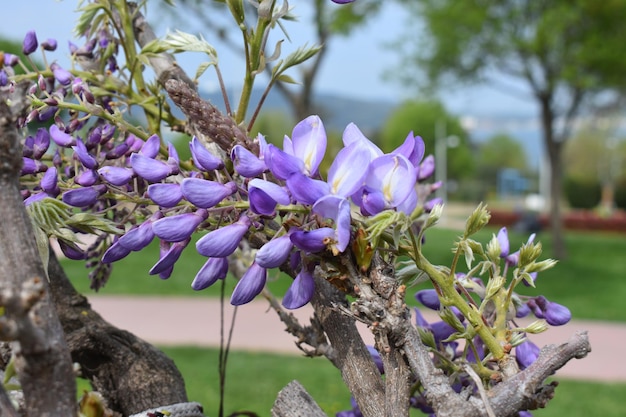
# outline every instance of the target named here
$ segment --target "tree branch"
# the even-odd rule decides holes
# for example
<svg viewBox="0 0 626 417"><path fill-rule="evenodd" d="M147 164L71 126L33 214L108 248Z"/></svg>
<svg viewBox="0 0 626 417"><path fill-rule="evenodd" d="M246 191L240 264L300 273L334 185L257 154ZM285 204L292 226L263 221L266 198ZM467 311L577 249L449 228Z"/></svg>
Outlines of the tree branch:
<svg viewBox="0 0 626 417"><path fill-rule="evenodd" d="M4 208L0 221L0 270L2 299L5 310L4 320L15 326L14 339L16 343L13 347L16 357L16 369L24 394L27 413L33 416L73 416L77 412L75 397L76 390L72 365L61 326L48 293L48 283L45 270L38 252L30 220L23 203L19 185L19 177L22 163L21 138L16 127L17 119L27 107L26 85L17 85L13 94L8 90L0 91L0 190L0 206Z"/></svg>

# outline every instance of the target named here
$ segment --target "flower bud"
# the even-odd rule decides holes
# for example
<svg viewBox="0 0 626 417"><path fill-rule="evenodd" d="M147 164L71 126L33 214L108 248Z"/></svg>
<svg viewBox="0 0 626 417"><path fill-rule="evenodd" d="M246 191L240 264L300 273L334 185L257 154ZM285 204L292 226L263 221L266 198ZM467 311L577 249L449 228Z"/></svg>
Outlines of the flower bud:
<svg viewBox="0 0 626 417"><path fill-rule="evenodd" d="M89 206L93 205L97 201L98 197L106 191L106 186L102 185L96 185L96 186L76 188L65 192L62 197L63 202L71 206L80 208Z"/></svg>
<svg viewBox="0 0 626 417"><path fill-rule="evenodd" d="M60 193L60 190L57 183L58 181L57 168L53 166L49 167L43 176L40 183L41 188L49 195L55 197Z"/></svg>
<svg viewBox="0 0 626 417"><path fill-rule="evenodd" d="M192 289L196 291L202 290L212 285L219 279L223 279L227 276L228 268L229 267L227 258L209 258L198 272L191 285Z"/></svg>
<svg viewBox="0 0 626 417"><path fill-rule="evenodd" d="M244 215L236 222L230 225L225 226L208 233L196 242L197 251L203 256L212 257L225 257L233 253L237 248L241 240L250 227L251 223L250 219Z"/></svg>
<svg viewBox="0 0 626 417"><path fill-rule="evenodd" d="M62 147L69 147L75 144L75 141L73 137L64 131L59 128L56 124L51 125L49 130L51 139L59 146Z"/></svg>
<svg viewBox="0 0 626 417"><path fill-rule="evenodd" d="M102 258L102 262L108 264L119 260L127 256L131 251L131 250L121 245L118 240L117 242L110 246L104 254Z"/></svg>
<svg viewBox="0 0 626 417"><path fill-rule="evenodd" d="M111 166L104 166L97 171L100 176L107 182L113 185L118 186L126 185L132 179L134 174L132 170L128 168L123 167Z"/></svg>
<svg viewBox="0 0 626 417"><path fill-rule="evenodd" d="M35 31L28 31L25 36L24 41L23 39L22 51L24 55L29 55L35 51L37 51L36 50L38 46L38 42Z"/></svg>
<svg viewBox="0 0 626 417"><path fill-rule="evenodd" d="M255 257L255 262L265 268L275 268L280 266L286 262L293 247L293 244L288 234L278 237L274 238L260 248Z"/></svg>
<svg viewBox="0 0 626 417"><path fill-rule="evenodd" d="M131 165L135 173L139 176L151 182L158 182L170 175L171 171L170 167L164 162L147 157L141 154L136 153L131 155L130 160Z"/></svg>
<svg viewBox="0 0 626 417"><path fill-rule="evenodd" d="M159 153L160 145L160 139L158 135L155 134L151 136L144 142L140 152L140 154L152 159L156 158ZM130 134L127 140L133 140L134 142L135 136Z"/></svg>
<svg viewBox="0 0 626 417"><path fill-rule="evenodd" d="M165 241L172 242L187 240L196 229L208 216L208 212L205 210L199 210L192 213L187 213L163 218L158 220L153 223L152 228L156 236Z"/></svg>
<svg viewBox="0 0 626 417"><path fill-rule="evenodd" d="M55 39L49 38L41 44L42 48L47 51L55 51L57 47L57 42Z"/></svg>
<svg viewBox="0 0 626 417"><path fill-rule="evenodd" d="M76 140L76 145L71 147L74 151L76 156L85 168L92 170L96 168L98 164L96 160L88 151L84 143L79 139Z"/></svg>
<svg viewBox="0 0 626 417"><path fill-rule="evenodd" d="M84 187L88 187L93 185L97 183L99 178L97 172L93 170L88 169L83 171L78 175L74 178L74 182Z"/></svg>
<svg viewBox="0 0 626 417"><path fill-rule="evenodd" d="M310 271L303 269L296 277L283 298L282 303L285 308L290 309L296 309L301 307L308 303L313 296L315 289L315 285L314 278Z"/></svg>
<svg viewBox="0 0 626 417"><path fill-rule="evenodd" d="M68 71L63 68L57 64L52 64L51 67L54 77L61 85L66 86L70 85L72 81L73 75Z"/></svg>
<svg viewBox="0 0 626 417"><path fill-rule="evenodd" d="M290 238L293 244L300 249L306 252L315 253L319 252L327 248L328 241L334 237L335 233L332 228L320 228L310 231L303 231L299 230L290 234Z"/></svg>
<svg viewBox="0 0 626 417"><path fill-rule="evenodd" d="M231 304L236 306L245 304L251 301L261 292L265 285L267 278L267 270L255 263L253 263L239 281L233 291L230 302Z"/></svg>
<svg viewBox="0 0 626 417"><path fill-rule="evenodd" d="M170 278L169 277L176 261L179 259L182 252L186 247L190 241L189 239L171 244L169 248L166 252L161 254L159 261L150 269L149 274L154 275L159 274L162 279ZM167 275L162 275L165 271Z"/></svg>
<svg viewBox="0 0 626 417"><path fill-rule="evenodd" d="M230 182L224 185L218 182L195 178L187 178L182 181L180 188L185 199L200 208L209 208L213 207L227 197L233 194L237 189L236 183Z"/></svg>
<svg viewBox="0 0 626 417"><path fill-rule="evenodd" d="M519 365L522 370L527 368L538 358L540 351L539 347L533 343L528 340L518 345L515 349L516 359Z"/></svg>
<svg viewBox="0 0 626 417"><path fill-rule="evenodd" d="M415 299L425 306L433 310L439 310L441 306L439 298L435 289L426 289L419 291L415 294Z"/></svg>
<svg viewBox="0 0 626 417"><path fill-rule="evenodd" d="M222 169L224 166L223 161L219 158L215 156L205 148L194 135L190 144L190 148L194 165L199 169L206 171L211 171L217 169Z"/></svg>
<svg viewBox="0 0 626 417"><path fill-rule="evenodd" d="M176 206L181 201L183 197L179 184L169 183L156 183L148 186L147 192L149 197L153 202L162 207L168 208Z"/></svg>

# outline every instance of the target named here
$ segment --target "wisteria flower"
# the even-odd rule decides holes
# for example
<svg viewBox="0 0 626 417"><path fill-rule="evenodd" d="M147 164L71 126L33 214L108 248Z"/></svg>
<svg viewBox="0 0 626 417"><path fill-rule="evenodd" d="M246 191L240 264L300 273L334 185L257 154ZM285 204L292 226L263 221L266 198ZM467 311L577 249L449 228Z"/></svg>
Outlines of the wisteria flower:
<svg viewBox="0 0 626 417"><path fill-rule="evenodd" d="M250 219L244 215L236 222L230 225L225 226L208 233L196 242L197 251L203 256L212 257L225 257L233 253L237 248L241 240L250 227L251 223Z"/></svg>
<svg viewBox="0 0 626 417"><path fill-rule="evenodd" d="M265 268L275 268L280 266L286 262L290 254L293 244L288 234L274 238L260 248L255 257L255 262Z"/></svg>
<svg viewBox="0 0 626 417"><path fill-rule="evenodd" d="M152 226L154 233L162 240L170 242L176 242L188 239L196 229L208 216L208 212L202 209L192 213L186 213L162 218L154 222Z"/></svg>
<svg viewBox="0 0 626 417"><path fill-rule="evenodd" d="M313 296L315 289L315 284L313 274L305 268L298 274L286 293L285 294L282 301L283 306L288 309L296 309L301 307L308 303Z"/></svg>
<svg viewBox="0 0 626 417"><path fill-rule="evenodd" d="M251 302L263 289L267 279L267 270L254 262L244 274L237 284L232 294L230 302L234 306L241 305Z"/></svg>
<svg viewBox="0 0 626 417"><path fill-rule="evenodd" d="M227 258L209 258L198 272L195 277L191 285L192 289L196 291L202 290L210 286L220 279L224 279L227 275L228 269L228 262Z"/></svg>

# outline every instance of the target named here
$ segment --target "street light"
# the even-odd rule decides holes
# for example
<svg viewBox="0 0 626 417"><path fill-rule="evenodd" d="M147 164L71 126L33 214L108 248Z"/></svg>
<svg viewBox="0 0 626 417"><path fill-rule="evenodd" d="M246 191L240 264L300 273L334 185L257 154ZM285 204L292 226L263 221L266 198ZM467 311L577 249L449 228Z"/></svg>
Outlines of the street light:
<svg viewBox="0 0 626 417"><path fill-rule="evenodd" d="M460 143L460 138L456 135L446 136L446 126L445 121L439 120L435 127L435 161L436 165L435 174L435 180L441 183L441 187L437 190L436 195L442 199L445 204L447 201L447 194L448 190L447 177L447 149L457 147Z"/></svg>

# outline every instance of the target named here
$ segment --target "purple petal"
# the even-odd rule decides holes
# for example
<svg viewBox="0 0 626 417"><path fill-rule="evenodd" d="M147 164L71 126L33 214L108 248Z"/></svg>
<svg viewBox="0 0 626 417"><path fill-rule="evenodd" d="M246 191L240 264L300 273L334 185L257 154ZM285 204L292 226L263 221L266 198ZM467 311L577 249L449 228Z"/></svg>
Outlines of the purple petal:
<svg viewBox="0 0 626 417"><path fill-rule="evenodd" d="M231 304L236 306L245 304L251 301L261 292L265 285L267 277L267 270L263 268L255 263L253 263L239 281L233 291L230 302Z"/></svg>
<svg viewBox="0 0 626 417"><path fill-rule="evenodd" d="M517 361L519 365L522 370L527 368L538 358L540 351L539 347L533 343L528 340L515 347L515 352Z"/></svg>
<svg viewBox="0 0 626 417"><path fill-rule="evenodd" d="M24 54L24 55L28 55L32 53L36 50L38 46L38 42L37 37L35 31L28 31L25 36L24 40L23 41L22 50Z"/></svg>
<svg viewBox="0 0 626 417"><path fill-rule="evenodd" d="M296 172L287 179L286 184L291 193L296 201L302 204L312 205L321 198L329 193L329 187L326 182L319 180L313 179L299 172Z"/></svg>
<svg viewBox="0 0 626 417"><path fill-rule="evenodd" d="M68 147L74 144L74 138L70 135L62 130L55 124L50 126L49 132L52 139L58 146L63 147Z"/></svg>
<svg viewBox="0 0 626 417"><path fill-rule="evenodd" d="M497 235L497 239L500 246L501 252L499 256L503 258L509 256L510 246L508 235L508 232L506 227L502 227L499 231Z"/></svg>
<svg viewBox="0 0 626 417"><path fill-rule="evenodd" d="M100 176L107 182L116 186L121 186L127 184L132 178L134 174L133 170L128 168L113 166L104 166L97 171Z"/></svg>
<svg viewBox="0 0 626 417"><path fill-rule="evenodd" d="M296 309L302 307L310 301L315 291L315 284L313 276L308 270L302 270L296 277L286 293L282 301L283 306L288 309Z"/></svg>
<svg viewBox="0 0 626 417"><path fill-rule="evenodd" d="M66 258L73 260L82 260L86 258L86 253L81 250L74 244L69 244L64 241L59 239L58 241L59 247L63 253Z"/></svg>
<svg viewBox="0 0 626 417"><path fill-rule="evenodd" d="M205 148L195 135L190 143L190 148L193 160L197 168L206 171L210 171L218 169L222 169L224 166L223 161L219 158L215 156Z"/></svg>
<svg viewBox="0 0 626 417"><path fill-rule="evenodd" d="M306 252L315 253L326 249L328 241L334 238L335 232L332 228L321 228L310 231L296 231L290 234L290 238L293 244L300 249Z"/></svg>
<svg viewBox="0 0 626 417"><path fill-rule="evenodd" d="M269 160L266 159L266 164L275 177L282 180L286 180L293 174L297 172L303 172L304 166L304 162L295 156L290 155L269 143L267 152Z"/></svg>
<svg viewBox="0 0 626 417"><path fill-rule="evenodd" d="M384 197L381 191L376 191L372 192L364 192L361 198L360 205L362 213L368 216L372 216L384 210L386 205Z"/></svg>
<svg viewBox="0 0 626 417"><path fill-rule="evenodd" d="M35 136L33 143L33 159L40 159L47 151L49 147L50 143L50 135L47 129L43 128L39 128Z"/></svg>
<svg viewBox="0 0 626 417"><path fill-rule="evenodd" d="M373 346L367 345L367 348L374 363L378 369L381 374L384 374L384 368L382 360L380 354Z"/></svg>
<svg viewBox="0 0 626 417"><path fill-rule="evenodd" d="M418 178L417 176L418 182L428 178L434 174L435 168L435 160L433 155L429 155L424 159L420 165L418 173Z"/></svg>
<svg viewBox="0 0 626 417"><path fill-rule="evenodd" d="M180 172L180 160L178 154L174 145L170 142L168 145L168 156L167 163L170 168L170 174L175 175Z"/></svg>
<svg viewBox="0 0 626 417"><path fill-rule="evenodd" d="M130 156L130 163L135 173L139 176L151 182L158 182L170 175L170 167L165 163L161 161L153 159L137 153L135 153Z"/></svg>
<svg viewBox="0 0 626 417"><path fill-rule="evenodd" d="M119 260L127 256L131 251L131 250L121 245L118 241L109 247L102 257L102 262L108 264Z"/></svg>
<svg viewBox="0 0 626 417"><path fill-rule="evenodd" d="M132 229L119 238L118 243L123 246L132 251L140 251L152 241L155 235L152 227L154 219L158 219L163 216L161 212L156 212L151 219Z"/></svg>
<svg viewBox="0 0 626 417"><path fill-rule="evenodd" d="M83 187L75 189L70 190L65 192L62 197L63 202L71 206L80 208L90 206L94 204L97 200L100 195L106 191L106 187L100 186L94 187Z"/></svg>
<svg viewBox="0 0 626 417"><path fill-rule="evenodd" d="M40 182L41 188L48 194L55 197L60 193L60 188L59 190L58 183L57 168L53 166L47 169Z"/></svg>
<svg viewBox="0 0 626 417"><path fill-rule="evenodd" d="M410 132L407 136L404 143L394 150L391 154L401 154L407 158L415 168L419 168L419 164L423 158L425 153L425 145L423 139L419 136L414 136L413 132Z"/></svg>
<svg viewBox="0 0 626 417"><path fill-rule="evenodd" d="M568 323L571 319L571 314L570 310L566 307L557 303L553 302L549 302L544 310L544 316L548 324L555 326L559 326Z"/></svg>
<svg viewBox="0 0 626 417"><path fill-rule="evenodd" d="M203 256L212 257L225 257L233 253L237 248L241 240L250 227L251 223L250 219L246 216L242 216L238 221L230 225L222 227L207 234L200 239L196 244L197 251Z"/></svg>
<svg viewBox="0 0 626 417"><path fill-rule="evenodd" d="M429 328L429 324L424 317L421 312L418 308L414 308L414 310L416 321L416 325L419 327L425 328Z"/></svg>
<svg viewBox="0 0 626 417"><path fill-rule="evenodd" d="M251 210L255 213L265 215L272 215L277 204L278 203L285 205L290 203L290 197L284 189L278 185L261 179L252 179L248 185L248 196Z"/></svg>
<svg viewBox="0 0 626 417"><path fill-rule="evenodd" d="M231 152L231 158L233 161L235 170L244 177L249 178L255 177L267 170L267 168L264 161L259 158L241 145L235 145Z"/></svg>
<svg viewBox="0 0 626 417"><path fill-rule="evenodd" d="M350 123L346 128L343 133L342 139L345 147L348 147L353 144L357 143L369 150L370 155L369 159L372 160L378 157L383 155L382 150L367 138L354 123Z"/></svg>
<svg viewBox="0 0 626 417"><path fill-rule="evenodd" d="M70 85L73 77L71 73L63 68L57 64L52 64L51 67L54 77L61 85L66 86Z"/></svg>
<svg viewBox="0 0 626 417"><path fill-rule="evenodd" d="M442 205L444 202L443 198L439 197L436 197L425 202L423 207L425 212L429 213L438 205Z"/></svg>
<svg viewBox="0 0 626 417"><path fill-rule="evenodd" d="M370 150L359 142L356 142L349 146L342 149L337 155L328 172L328 183L330 187L330 192L343 197L347 197L353 194L361 187L364 178L367 173L367 168L371 160L371 154Z"/></svg>
<svg viewBox="0 0 626 417"><path fill-rule="evenodd" d="M152 159L156 158L159 153L161 141L158 135L154 134L147 139L141 148L140 154ZM134 136L129 135L128 139Z"/></svg>
<svg viewBox="0 0 626 417"><path fill-rule="evenodd" d="M225 185L218 182L196 178L185 178L181 184L181 192L186 199L197 207L204 208L209 208L213 207L227 197L233 194L237 189L235 184L231 182Z"/></svg>
<svg viewBox="0 0 626 417"><path fill-rule="evenodd" d="M78 176L74 177L74 182L84 187L88 187L94 185L99 179L98 173L94 170L83 170Z"/></svg>
<svg viewBox="0 0 626 417"><path fill-rule="evenodd" d="M440 310L440 301L438 296L436 290L432 289L426 289L419 291L415 294L415 297L420 303L429 308L435 310Z"/></svg>
<svg viewBox="0 0 626 417"><path fill-rule="evenodd" d="M197 291L202 290L210 286L219 279L223 279L227 276L228 268L229 267L227 258L209 258L198 272L191 285L192 289Z"/></svg>
<svg viewBox="0 0 626 417"><path fill-rule="evenodd" d="M150 184L147 190L148 195L153 202L162 207L168 208L176 206L182 199L183 195L179 184L169 183Z"/></svg>
<svg viewBox="0 0 626 417"><path fill-rule="evenodd" d="M200 224L207 218L208 214L205 210L198 210L197 212L191 213L187 213L163 218L156 221L152 224L152 228L156 236L165 241L172 242L178 242L188 239Z"/></svg>
<svg viewBox="0 0 626 417"><path fill-rule="evenodd" d="M351 224L350 203L346 198L330 195L322 198L316 202L312 209L313 212L321 215L326 218L334 220L335 226L335 236L336 242L334 246L339 252L343 252L349 243L351 234Z"/></svg>
<svg viewBox="0 0 626 417"><path fill-rule="evenodd" d="M414 168L408 159L402 155L395 155L391 154L379 157L372 161L369 167L365 180L365 186L367 190L381 191L385 199L387 207L394 208L403 202L414 189L415 185L413 180L416 176Z"/></svg>
<svg viewBox="0 0 626 417"><path fill-rule="evenodd" d="M516 314L516 318L521 318L525 317L529 315L531 311L527 304L525 303L524 303L517 307Z"/></svg>
<svg viewBox="0 0 626 417"><path fill-rule="evenodd" d="M286 262L290 254L293 244L290 239L289 235L284 235L271 240L261 247L257 253L256 252L255 262L261 266L268 269L278 267Z"/></svg>
<svg viewBox="0 0 626 417"><path fill-rule="evenodd" d="M317 116L313 115L308 117L297 124L294 128L292 134L293 155L297 157L303 161L305 170L309 175L314 176L317 172L319 165L323 158L326 149L327 141L326 133L321 119Z"/></svg>
<svg viewBox="0 0 626 417"><path fill-rule="evenodd" d="M160 274L166 271L169 271L168 276L171 274L171 270L178 259L179 259L182 252L189 243L190 239L187 240L171 244L169 249L166 253L162 255L157 263L150 269L149 274L152 275Z"/></svg>

